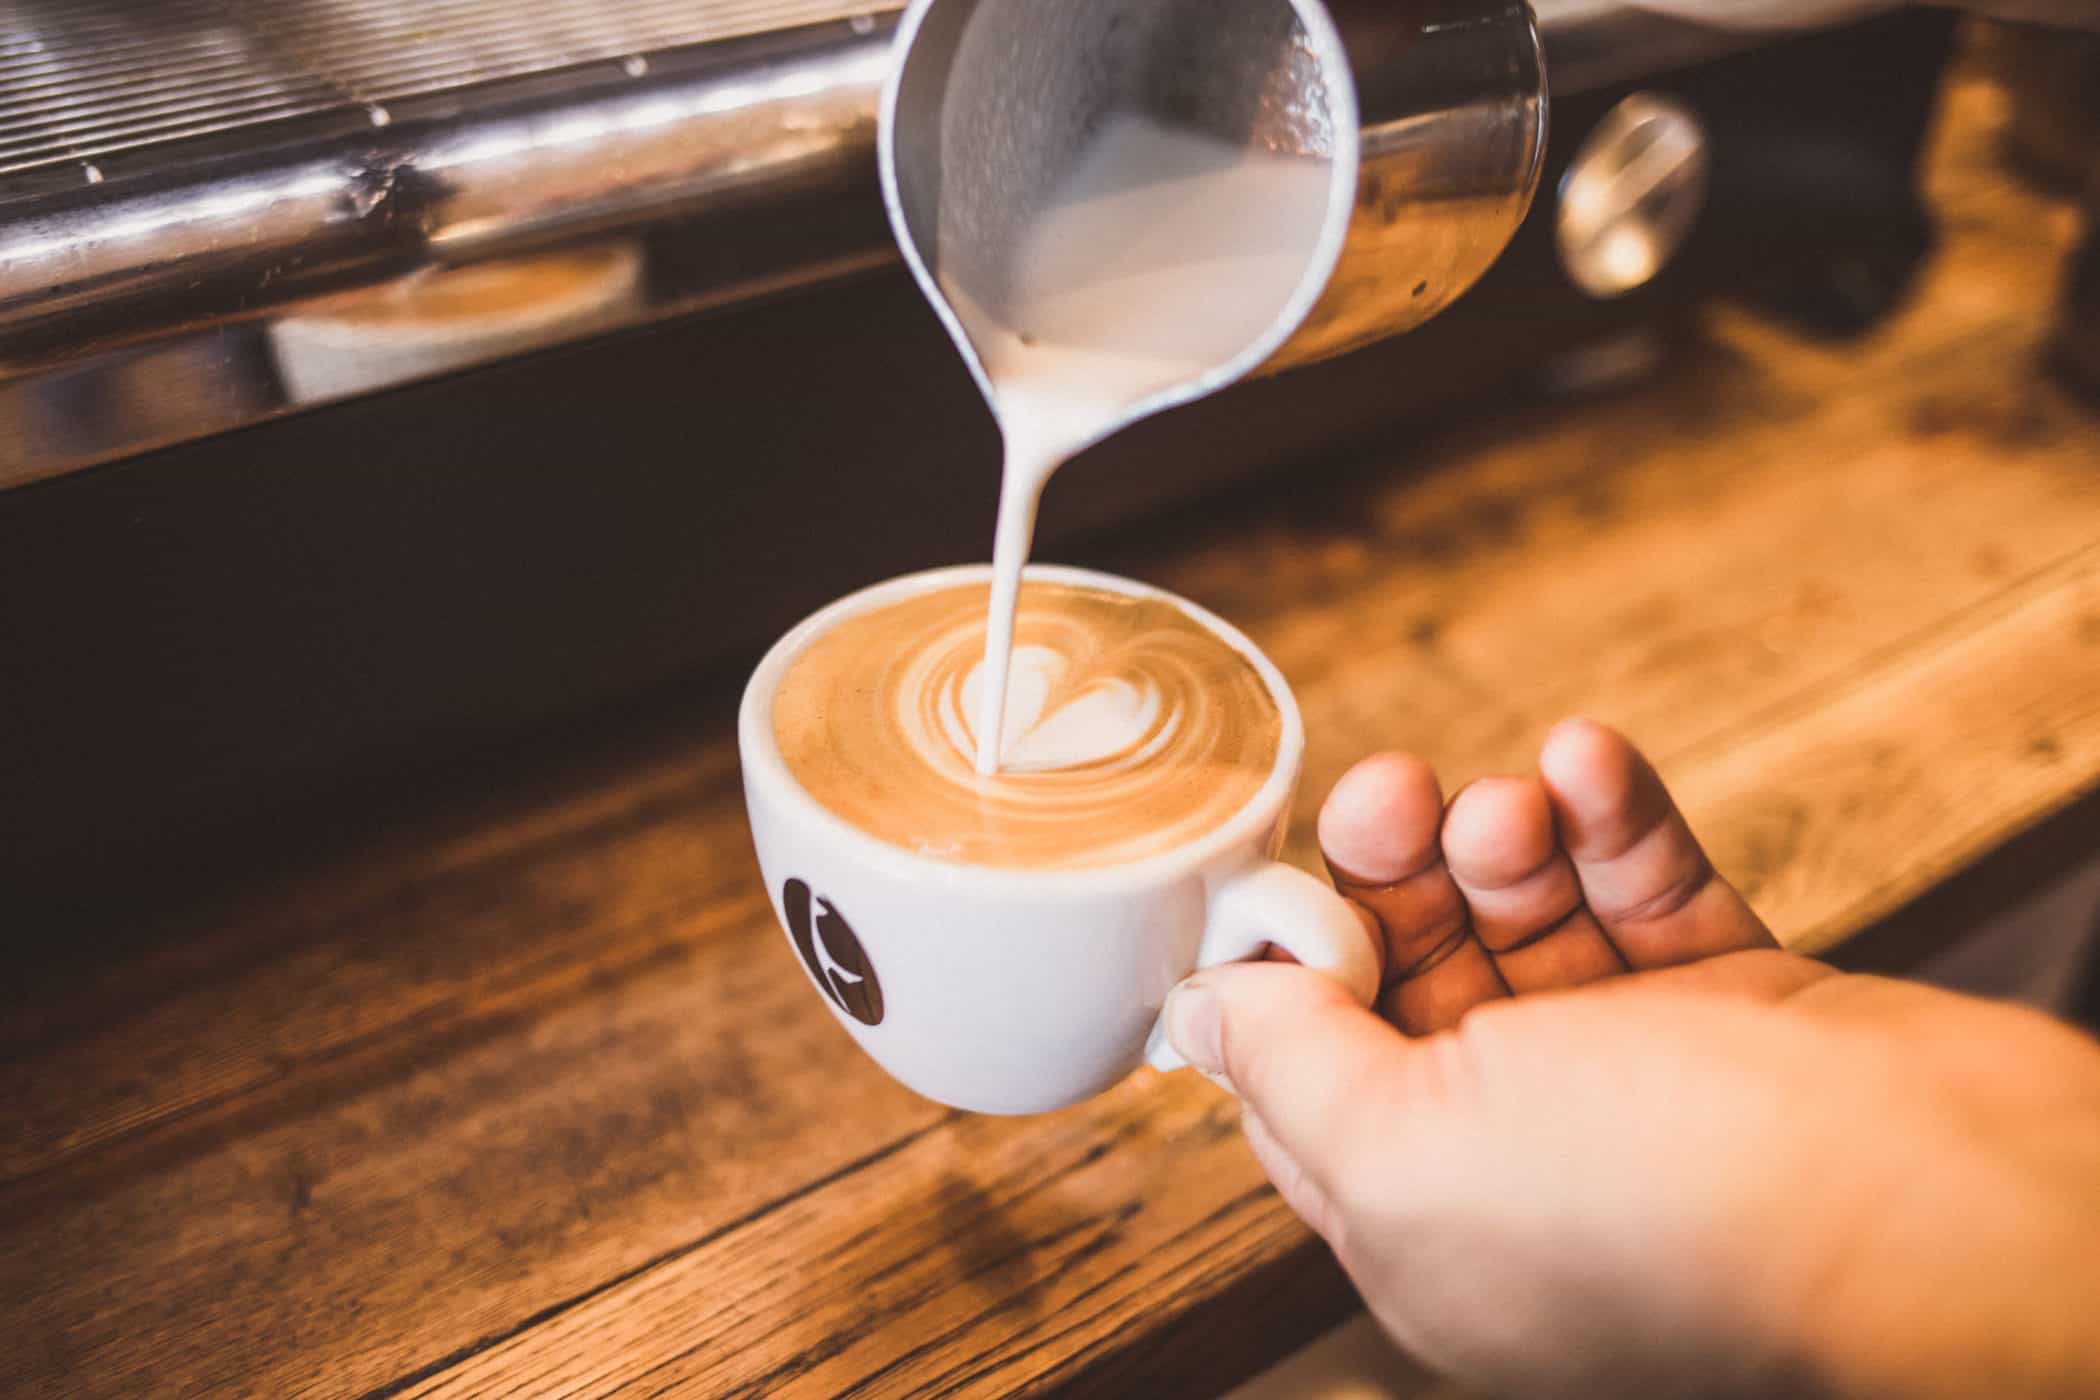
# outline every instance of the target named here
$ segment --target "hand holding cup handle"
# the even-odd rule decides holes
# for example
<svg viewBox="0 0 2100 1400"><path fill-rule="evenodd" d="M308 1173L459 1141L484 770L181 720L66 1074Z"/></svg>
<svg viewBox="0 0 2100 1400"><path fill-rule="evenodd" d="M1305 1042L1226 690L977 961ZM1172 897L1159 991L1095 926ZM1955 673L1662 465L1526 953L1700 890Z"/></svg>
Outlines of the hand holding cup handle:
<svg viewBox="0 0 2100 1400"><path fill-rule="evenodd" d="M1361 1004L1369 1007L1378 994L1381 972L1377 948L1357 908L1321 880L1292 865L1266 860L1221 882L1209 898L1207 921L1199 947L1195 971L1255 958L1271 947L1287 952L1302 965L1337 981ZM1148 1036L1145 1059L1152 1068L1164 1072L1185 1068L1188 1061L1169 1043L1163 1014Z"/></svg>

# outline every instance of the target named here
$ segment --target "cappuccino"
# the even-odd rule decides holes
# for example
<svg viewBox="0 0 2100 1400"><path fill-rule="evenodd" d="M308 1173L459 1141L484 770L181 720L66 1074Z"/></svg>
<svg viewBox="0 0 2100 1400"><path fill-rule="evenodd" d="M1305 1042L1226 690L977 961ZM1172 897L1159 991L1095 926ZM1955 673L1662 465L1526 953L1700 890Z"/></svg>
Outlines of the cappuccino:
<svg viewBox="0 0 2100 1400"><path fill-rule="evenodd" d="M980 582L937 588L849 618L816 637L786 669L771 703L772 732L788 771L821 805L870 836L923 855L969 865L1038 869L1078 869L1124 863L1181 847L1227 822L1259 793L1275 769L1284 726L1279 705L1258 669L1230 643L1165 598L1031 578L1020 590L1003 718L1003 766L990 776L976 770L990 587Z"/></svg>

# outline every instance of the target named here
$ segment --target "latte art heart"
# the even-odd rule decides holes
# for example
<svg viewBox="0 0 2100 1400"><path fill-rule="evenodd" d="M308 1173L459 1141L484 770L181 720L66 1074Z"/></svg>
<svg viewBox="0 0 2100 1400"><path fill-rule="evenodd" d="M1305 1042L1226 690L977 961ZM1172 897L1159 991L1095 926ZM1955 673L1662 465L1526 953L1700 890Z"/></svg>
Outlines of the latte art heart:
<svg viewBox="0 0 2100 1400"><path fill-rule="evenodd" d="M1103 763L1141 762L1172 735L1178 717L1166 713L1158 688L1148 680L1116 676L1074 680L1071 660L1051 648L1037 645L1016 649L1006 698L1001 765L1002 772L1045 772ZM980 661L958 686L952 678L942 685L939 698L940 736L958 753L973 761L979 739L970 720L980 713L987 668Z"/></svg>
<svg viewBox="0 0 2100 1400"><path fill-rule="evenodd" d="M1169 602L1098 589L1032 582L1022 590L999 773L980 776L974 765L985 642L986 585L967 585L924 594L848 620L815 641L788 672L773 706L776 737L792 772L824 806L879 838L925 854L975 864L1065 868L1117 863L1176 846L1226 821L1255 795L1273 767L1281 731L1279 712L1258 671L1232 647Z"/></svg>

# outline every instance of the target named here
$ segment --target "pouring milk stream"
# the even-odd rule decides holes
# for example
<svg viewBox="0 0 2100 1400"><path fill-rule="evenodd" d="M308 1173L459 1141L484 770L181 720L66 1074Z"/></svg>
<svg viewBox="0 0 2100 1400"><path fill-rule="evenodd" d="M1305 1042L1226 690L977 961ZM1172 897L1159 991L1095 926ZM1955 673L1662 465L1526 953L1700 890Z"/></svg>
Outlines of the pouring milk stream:
<svg viewBox="0 0 2100 1400"><path fill-rule="evenodd" d="M1305 277L1322 235L1332 174L1328 162L1249 149L1129 114L1105 122L1014 252L1005 305L984 306L946 277L941 286L977 350L1005 437L986 658L972 683L977 771L998 772L1008 727L1015 608L1042 492L1058 466L1123 422L1142 401L1232 361L1273 323ZM1098 746L1113 750L1119 737L1103 734Z"/></svg>

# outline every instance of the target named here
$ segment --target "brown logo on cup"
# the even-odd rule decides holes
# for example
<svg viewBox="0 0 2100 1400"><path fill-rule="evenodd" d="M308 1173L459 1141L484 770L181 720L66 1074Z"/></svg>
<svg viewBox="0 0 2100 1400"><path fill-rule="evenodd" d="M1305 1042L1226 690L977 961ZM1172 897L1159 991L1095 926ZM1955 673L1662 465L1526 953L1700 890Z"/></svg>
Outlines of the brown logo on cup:
<svg viewBox="0 0 2100 1400"><path fill-rule="evenodd" d="M818 897L814 901L818 911L812 919L812 894L808 884L792 878L784 886L783 897L788 927L794 944L819 987L846 1014L871 1027L882 1023L884 1004L878 978L857 936L830 901Z"/></svg>

